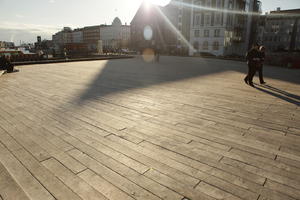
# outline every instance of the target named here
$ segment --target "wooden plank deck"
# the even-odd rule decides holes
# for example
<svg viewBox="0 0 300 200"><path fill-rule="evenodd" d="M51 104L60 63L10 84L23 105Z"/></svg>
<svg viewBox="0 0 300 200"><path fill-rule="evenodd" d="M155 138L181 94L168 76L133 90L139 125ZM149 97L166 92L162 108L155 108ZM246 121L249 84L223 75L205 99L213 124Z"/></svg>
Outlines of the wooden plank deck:
<svg viewBox="0 0 300 200"><path fill-rule="evenodd" d="M169 199L212 200L216 199L239 200L256 200L260 199L287 200L300 199L300 71L268 66L265 67L266 86L249 87L242 81L246 68L245 64L240 62L196 58L162 57L161 63L145 63L141 58L117 60L80 62L25 66L19 66L20 72L1 76L0 87L0 199L44 199L102 199L121 200Z"/></svg>

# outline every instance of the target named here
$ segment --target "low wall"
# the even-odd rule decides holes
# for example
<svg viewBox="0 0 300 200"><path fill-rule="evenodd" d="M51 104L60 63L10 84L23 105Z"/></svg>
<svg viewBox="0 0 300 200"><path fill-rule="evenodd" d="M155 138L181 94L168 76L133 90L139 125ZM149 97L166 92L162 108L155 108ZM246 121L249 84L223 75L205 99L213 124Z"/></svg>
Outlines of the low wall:
<svg viewBox="0 0 300 200"><path fill-rule="evenodd" d="M66 59L57 59L33 61L27 61L17 62L13 62L13 64L17 66L24 65L42 64L60 63L65 62L72 62L85 61L102 60L119 59L123 59L132 58L135 56L122 56L112 55L114 56L92 57L88 58L84 58Z"/></svg>
<svg viewBox="0 0 300 200"><path fill-rule="evenodd" d="M282 52L278 53L267 53L265 63L271 65L286 67L291 68L296 68L300 69L300 52L295 52L291 53L285 52Z"/></svg>

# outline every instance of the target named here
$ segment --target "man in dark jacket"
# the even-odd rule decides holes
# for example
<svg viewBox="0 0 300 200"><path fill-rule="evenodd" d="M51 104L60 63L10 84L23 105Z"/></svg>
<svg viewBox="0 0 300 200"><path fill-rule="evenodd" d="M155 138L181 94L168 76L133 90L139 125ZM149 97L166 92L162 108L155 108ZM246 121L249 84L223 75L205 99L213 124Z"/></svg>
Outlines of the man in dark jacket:
<svg viewBox="0 0 300 200"><path fill-rule="evenodd" d="M248 65L248 73L246 77L244 79L245 83L249 84L250 86L254 87L253 82L253 78L256 72L257 67L260 62L260 61L259 44L254 44L253 46L248 52L246 56L246 58Z"/></svg>
<svg viewBox="0 0 300 200"><path fill-rule="evenodd" d="M260 84L265 84L266 82L264 81L263 74L263 66L265 58L265 48L264 46L260 46L259 51L260 58L260 62L257 68L258 72L259 72L259 76Z"/></svg>

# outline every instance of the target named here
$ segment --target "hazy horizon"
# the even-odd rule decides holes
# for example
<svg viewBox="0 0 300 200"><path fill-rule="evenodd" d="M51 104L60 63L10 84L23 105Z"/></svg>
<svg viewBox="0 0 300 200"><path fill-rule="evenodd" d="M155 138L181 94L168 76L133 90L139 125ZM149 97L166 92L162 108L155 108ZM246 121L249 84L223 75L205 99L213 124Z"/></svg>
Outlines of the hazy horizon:
<svg viewBox="0 0 300 200"><path fill-rule="evenodd" d="M28 0L24 1L10 0L0 0L0 6L2 9L0 16L0 41L13 41L17 45L19 45L20 41L29 42L35 42L38 35L42 36L42 39L51 39L52 34L57 32L67 25L73 29L86 26L104 24L111 24L111 23L115 17L119 17L123 24L130 24L131 21L143 0L110 0L109 2L101 0ZM300 0L262 0L263 6L263 13L274 10L278 7L285 9L293 9L300 8ZM148 0L154 3L161 5L166 5L171 0Z"/></svg>

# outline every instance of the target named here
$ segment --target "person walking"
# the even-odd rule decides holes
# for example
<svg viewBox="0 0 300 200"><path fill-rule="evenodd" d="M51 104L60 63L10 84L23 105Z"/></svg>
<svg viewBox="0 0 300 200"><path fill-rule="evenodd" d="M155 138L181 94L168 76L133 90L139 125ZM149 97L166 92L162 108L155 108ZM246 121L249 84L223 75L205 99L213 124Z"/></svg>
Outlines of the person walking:
<svg viewBox="0 0 300 200"><path fill-rule="evenodd" d="M160 47L158 46L156 46L154 50L155 57L155 61L158 62L159 62L160 58Z"/></svg>
<svg viewBox="0 0 300 200"><path fill-rule="evenodd" d="M63 53L65 60L68 60L67 49L65 47L63 50Z"/></svg>
<svg viewBox="0 0 300 200"><path fill-rule="evenodd" d="M250 86L254 87L253 82L253 78L256 72L257 67L260 61L259 45L257 43L253 45L253 46L248 52L246 56L246 58L248 66L248 73L246 77L244 79L245 83L250 85Z"/></svg>
<svg viewBox="0 0 300 200"><path fill-rule="evenodd" d="M260 46L259 51L260 62L259 63L257 69L259 73L259 76L260 84L266 84L265 80L264 82L263 73L263 67L265 59L265 48L264 46Z"/></svg>

